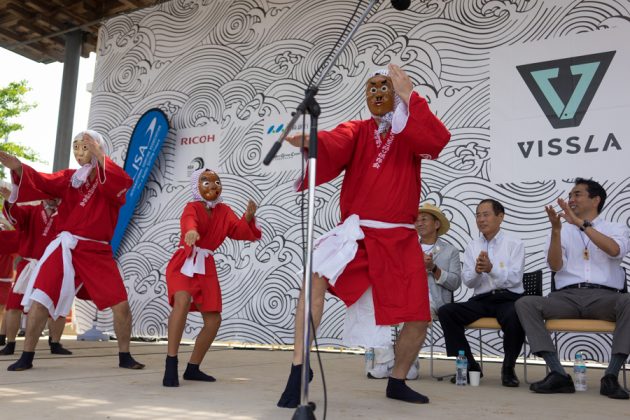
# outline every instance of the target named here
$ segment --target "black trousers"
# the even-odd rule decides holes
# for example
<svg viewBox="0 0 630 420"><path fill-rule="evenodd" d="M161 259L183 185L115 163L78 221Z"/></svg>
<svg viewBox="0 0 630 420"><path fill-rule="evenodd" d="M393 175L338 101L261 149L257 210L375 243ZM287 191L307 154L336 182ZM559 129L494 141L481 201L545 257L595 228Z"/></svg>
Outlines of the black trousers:
<svg viewBox="0 0 630 420"><path fill-rule="evenodd" d="M472 354L469 344L465 336L465 326L483 317L496 317L504 335L503 344L505 357L504 357L503 368L513 368L523 346L525 335L513 304L523 295L507 291L502 291L494 294L490 293L473 296L468 302L446 304L438 309L438 317L444 333L446 348L448 356L457 356L459 350L464 350L469 363L469 367L477 365Z"/></svg>

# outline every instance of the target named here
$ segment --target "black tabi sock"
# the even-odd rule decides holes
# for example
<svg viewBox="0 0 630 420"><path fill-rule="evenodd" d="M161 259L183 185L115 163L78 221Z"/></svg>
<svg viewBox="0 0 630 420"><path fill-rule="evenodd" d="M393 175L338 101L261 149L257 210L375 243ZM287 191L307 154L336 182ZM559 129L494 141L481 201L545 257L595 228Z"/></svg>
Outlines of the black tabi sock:
<svg viewBox="0 0 630 420"><path fill-rule="evenodd" d="M0 345L5 345L6 343L6 335L2 334L0 334Z"/></svg>
<svg viewBox="0 0 630 420"><path fill-rule="evenodd" d="M545 361L550 370L554 372L558 373L564 376L568 376L566 372L562 366L560 361L556 352L551 352L546 351L538 353Z"/></svg>
<svg viewBox="0 0 630 420"><path fill-rule="evenodd" d="M187 380L193 380L211 382L215 382L216 380L215 378L200 371L198 364L194 364L188 363L185 371L182 377Z"/></svg>
<svg viewBox="0 0 630 420"><path fill-rule="evenodd" d="M178 356L171 356L167 355L165 363L165 371L163 381L163 386L168 387L179 387L178 372Z"/></svg>
<svg viewBox="0 0 630 420"><path fill-rule="evenodd" d="M290 373L285 389L280 398L277 404L278 407L291 408L295 408L300 404L301 386L302 364L299 365L292 365ZM313 371L309 367L309 384L313 378Z"/></svg>
<svg viewBox="0 0 630 420"><path fill-rule="evenodd" d="M9 342L11 341L7 342L5 347L4 348L0 350L0 355L10 355L14 354L16 342Z"/></svg>
<svg viewBox="0 0 630 420"><path fill-rule="evenodd" d="M607 368L605 374L610 374L616 377L618 377L619 372L622 366L628 358L627 354L616 353L612 355Z"/></svg>
<svg viewBox="0 0 630 420"><path fill-rule="evenodd" d="M7 367L7 371L21 371L29 369L33 367L32 363L33 361L35 352L28 352L24 351L19 360Z"/></svg>
<svg viewBox="0 0 630 420"><path fill-rule="evenodd" d="M69 349L64 348L62 344L58 342L52 342L52 341L49 343L50 347L51 354L64 355L72 355L72 351L68 350Z"/></svg>
<svg viewBox="0 0 630 420"><path fill-rule="evenodd" d="M119 352L119 367L124 368L137 370L140 369L144 369L145 365L136 361L129 352Z"/></svg>
<svg viewBox="0 0 630 420"><path fill-rule="evenodd" d="M391 377L389 377L388 383L386 391L386 397L412 403L421 404L429 403L429 398L419 393L408 387L403 379L398 379Z"/></svg>

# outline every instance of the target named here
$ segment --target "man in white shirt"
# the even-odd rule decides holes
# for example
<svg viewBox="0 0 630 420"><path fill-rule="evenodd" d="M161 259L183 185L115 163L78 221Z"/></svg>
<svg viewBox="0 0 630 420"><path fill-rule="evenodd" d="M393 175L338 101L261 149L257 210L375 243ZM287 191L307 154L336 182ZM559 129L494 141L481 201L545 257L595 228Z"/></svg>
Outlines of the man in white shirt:
<svg viewBox="0 0 630 420"><path fill-rule="evenodd" d="M577 178L567 201L557 199L562 212L558 213L550 206L545 207L552 227L547 243L547 262L550 269L555 272L556 290L545 297L528 296L517 303L516 307L533 353L544 358L551 372L544 379L531 385L530 390L539 393L574 393L575 389L572 379L563 369L552 341L545 327L545 319L574 318L598 319L617 322L613 337L611 359L600 386L600 393L614 399L629 399L629 394L619 385L618 374L630 351L630 294L620 292L624 288L625 274L620 265L625 255L630 249L630 232L625 225L606 221L599 217L607 196L603 187L595 181ZM563 227L561 219L566 221Z"/></svg>
<svg viewBox="0 0 630 420"><path fill-rule="evenodd" d="M514 371L515 362L521 350L525 336L514 307L514 302L521 297L523 292L522 277L524 265L524 245L522 241L509 235L500 228L506 211L500 202L492 199L486 199L481 201L476 210L476 222L481 235L465 248L462 275L462 282L468 287L474 289L474 295L467 302L447 304L438 309L438 316L444 333L447 355L456 356L459 350L464 350L467 358L469 371L481 371L480 367L473 356L465 336L465 326L483 317L496 317L504 334L503 343L505 355L502 370L502 385L509 387L519 387L519 381Z"/></svg>

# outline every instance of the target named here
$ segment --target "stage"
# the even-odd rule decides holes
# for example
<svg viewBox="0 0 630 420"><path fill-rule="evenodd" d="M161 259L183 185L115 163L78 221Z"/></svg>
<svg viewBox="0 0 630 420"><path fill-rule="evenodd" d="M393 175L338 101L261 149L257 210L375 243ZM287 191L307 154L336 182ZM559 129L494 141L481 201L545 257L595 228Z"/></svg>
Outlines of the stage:
<svg viewBox="0 0 630 420"><path fill-rule="evenodd" d="M202 419L291 419L294 409L278 409L275 404L285 384L291 358L290 351L258 349L254 350L236 349L222 345L213 346L202 365L202 370L218 378L216 383L191 382L180 379L180 388L164 388L161 384L167 343L132 343L132 354L148 367L138 372L118 368L116 342L83 342L64 336L63 345L75 353L71 356L54 356L49 353L45 338L40 341L33 370L9 373L5 368L20 355L0 357L0 404L4 419ZM430 397L431 403L427 405L414 405L387 399L384 394L386 380L368 380L363 373L363 356L349 353L322 353L328 393L328 419L426 419L430 418L505 419L568 418L572 420L601 418L620 419L629 417L630 402L613 400L599 395L599 380L603 373L601 369L588 369L588 392L565 395L539 395L531 393L524 384L514 389L502 387L500 383L500 363L486 363L480 387L459 388L447 381L439 382L429 377L429 360L421 359L421 379L408 382L410 386ZM317 404L316 419L323 419L323 390L319 366L314 366L315 378L310 389L311 400ZM445 374L454 369L454 360L441 360L436 363L437 373ZM192 346L183 346L180 353L180 376L184 369ZM529 368L530 379L541 379L545 374L541 365ZM517 373L523 383L523 365L517 365ZM16 345L20 351L24 342L20 339Z"/></svg>

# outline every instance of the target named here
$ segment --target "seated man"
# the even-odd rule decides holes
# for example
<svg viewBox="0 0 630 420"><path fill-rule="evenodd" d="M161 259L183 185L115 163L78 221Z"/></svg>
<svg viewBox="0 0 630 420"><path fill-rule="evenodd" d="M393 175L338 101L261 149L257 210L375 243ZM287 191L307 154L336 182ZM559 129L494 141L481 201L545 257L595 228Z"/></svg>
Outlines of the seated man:
<svg viewBox="0 0 630 420"><path fill-rule="evenodd" d="M620 264L630 248L629 230L624 224L609 222L599 217L607 196L603 187L595 181L578 178L569 195L569 201L557 200L562 212L558 213L550 206L545 207L552 227L547 244L547 263L555 275L556 290L545 297L527 296L516 304L517 312L524 328L533 353L543 358L551 371L544 379L531 385L530 390L539 393L574 393L575 389L572 379L563 369L552 341L545 327L545 319L576 318L598 319L617 322L613 337L610 363L601 382L600 393L614 399L629 399L629 394L619 385L618 374L630 351L630 294L619 293L624 286L625 276ZM560 219L566 220L564 228Z"/></svg>
<svg viewBox="0 0 630 420"><path fill-rule="evenodd" d="M433 319L437 319L437 310L445 304L452 302L453 292L461 286L461 264L458 249L440 237L450 229L449 221L439 208L429 203L426 203L418 209L418 217L415 223L423 253L425 266L427 270L431 313Z"/></svg>
<svg viewBox="0 0 630 420"><path fill-rule="evenodd" d="M522 241L512 237L500 229L505 212L501 203L492 199L484 199L478 205L476 213L476 223L482 236L472 241L465 249L462 276L463 283L468 287L474 289L474 295L467 302L446 304L437 311L443 329L448 356L456 356L459 350L464 350L467 358L469 371L480 371L480 367L473 356L465 336L465 326L483 317L496 317L504 334L503 343L505 353L502 370L502 386L513 387L519 386L519 381L514 371L514 366L524 341L524 333L514 307L514 302L521 297L523 292L522 277L524 265L524 246Z"/></svg>
<svg viewBox="0 0 630 420"><path fill-rule="evenodd" d="M461 264L458 249L441 238L450 228L449 221L439 208L429 203L425 203L418 210L418 216L415 222L415 226L419 236L419 242L422 248L424 262L427 272L431 315L432 319L437 319L437 311L439 307L452 301L452 293L461 286ZM367 377L372 378L385 378L389 376L394 364L394 349L392 345L388 348L374 348L374 367L368 370ZM417 379L419 366L416 360L407 374L407 379Z"/></svg>

